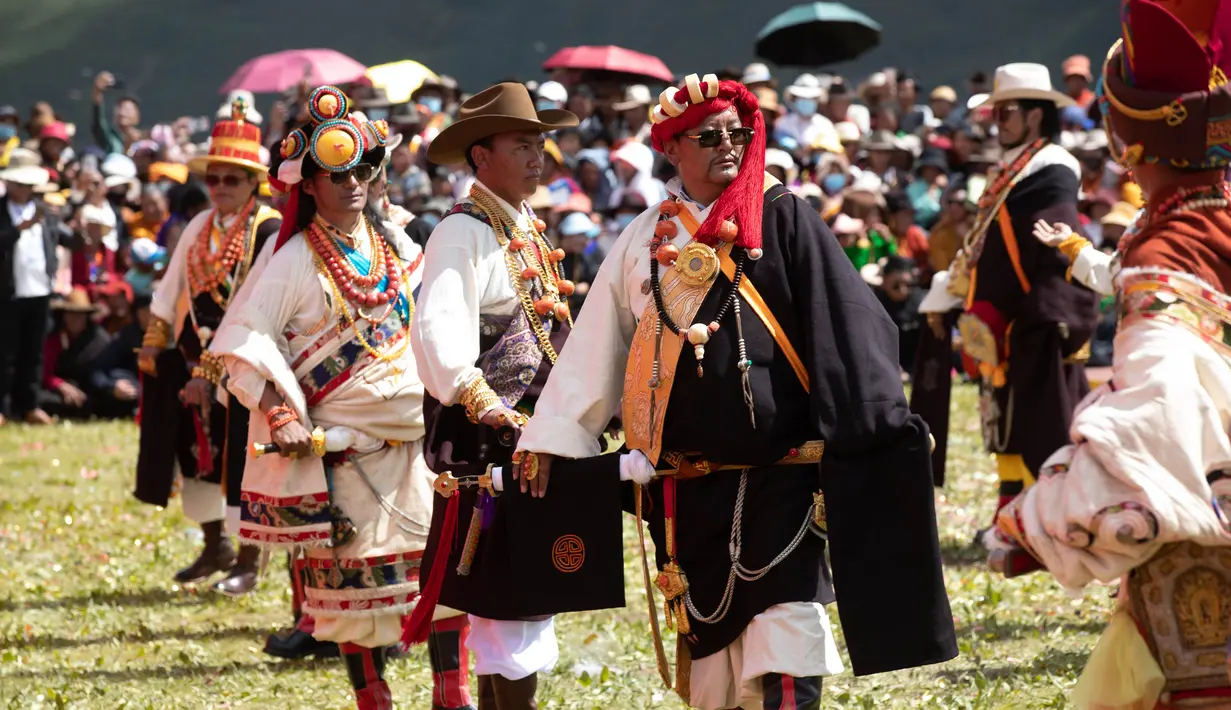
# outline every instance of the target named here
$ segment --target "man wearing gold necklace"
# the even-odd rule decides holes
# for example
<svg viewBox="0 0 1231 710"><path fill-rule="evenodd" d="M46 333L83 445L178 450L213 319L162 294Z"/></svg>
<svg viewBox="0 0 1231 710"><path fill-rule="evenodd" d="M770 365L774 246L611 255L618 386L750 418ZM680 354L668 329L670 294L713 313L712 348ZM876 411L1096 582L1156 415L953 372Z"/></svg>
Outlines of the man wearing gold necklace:
<svg viewBox="0 0 1231 710"><path fill-rule="evenodd" d="M553 250L543 237L544 225L531 214L525 202L535 192L543 165L543 132L578 124L577 116L559 109L536 112L528 91L521 84L505 83L488 88L461 105L458 120L433 139L428 157L437 164L468 163L478 180L469 194L432 232L412 342L428 394L428 460L434 472L462 478L491 475L491 465L508 467L518 433L572 324L566 300L573 286L558 273L563 251ZM551 618L522 621L514 614L496 619L471 615L469 636L479 683L479 707L485 710L521 710L535 707L537 672L551 668L559 657ZM462 604L442 596L441 601L474 611L470 602L480 595L498 603L502 596L498 589L488 589L448 570ZM444 583L433 566L427 585L437 588ZM433 522L434 541L450 536ZM459 520L458 529L466 530L470 525Z"/></svg>
<svg viewBox="0 0 1231 710"><path fill-rule="evenodd" d="M254 260L267 238L277 232L281 223L279 212L257 204L256 194L268 171L259 159L260 128L244 120L248 107L240 100L233 107L233 119L219 121L213 129L209 153L193 161L192 169L204 175L214 208L201 213L187 225L151 303L151 318L138 359L144 375L141 408L141 438L137 469L136 498L148 503L165 507L172 488L175 462L183 476L182 501L185 515L202 526L205 545L197 560L174 576L179 583L201 583L220 571L230 574L213 588L234 597L255 588L259 549L244 544L237 556L223 528L228 505L237 509L246 456L248 411L217 389L222 371L207 349L234 296L249 274Z"/></svg>
<svg viewBox="0 0 1231 710"><path fill-rule="evenodd" d="M952 266L936 276L920 310L927 313L933 336L927 339L916 364L912 408L926 419L941 444L934 461L943 482L944 446L948 431L951 350L949 329L955 322L961 335L966 372L981 384L980 406L985 448L995 456L999 480L998 510L1024 488L1032 484L1045 459L1067 440L1074 408L1089 389L1083 365L1098 317L1097 295L1066 278L1068 260L1031 237L1036 221L1076 223L1080 168L1075 158L1054 141L1059 132L1058 110L1073 103L1066 94L1053 90L1046 66L1018 62L997 68L995 90L984 102L994 108L999 140L1006 152L980 200L976 222Z"/></svg>
<svg viewBox="0 0 1231 710"><path fill-rule="evenodd" d="M413 608L419 593L419 566L430 520L431 479L422 457L423 393L407 331L414 313L412 295L421 274L422 252L399 230L382 221L368 201L368 185L381 165L389 127L349 112L349 98L335 87L323 86L310 93L307 109L312 121L288 134L270 186L286 197L286 218L273 249L264 254L260 275L243 290L210 347L226 368L228 389L253 413L248 432L253 451L243 483L240 538L263 547L304 551L303 610L316 640L338 643L360 710L389 710L393 695L384 679L385 649L399 640L403 615ZM440 708L464 708L470 705L463 685L434 672Z"/></svg>

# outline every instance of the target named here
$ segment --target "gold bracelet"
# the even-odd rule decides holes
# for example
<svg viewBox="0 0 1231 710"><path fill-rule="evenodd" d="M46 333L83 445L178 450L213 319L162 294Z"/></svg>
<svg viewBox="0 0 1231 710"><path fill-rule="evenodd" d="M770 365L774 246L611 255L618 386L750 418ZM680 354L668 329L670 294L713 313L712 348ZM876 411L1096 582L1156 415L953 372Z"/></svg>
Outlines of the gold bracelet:
<svg viewBox="0 0 1231 710"><path fill-rule="evenodd" d="M142 346L147 347L166 348L170 341L172 332L170 324L156 317L151 317L143 338Z"/></svg>
<svg viewBox="0 0 1231 710"><path fill-rule="evenodd" d="M218 386L226 372L225 367L221 359L217 356L208 351L202 351L200 358L200 370L204 373L202 376L213 384Z"/></svg>
<svg viewBox="0 0 1231 710"><path fill-rule="evenodd" d="M500 398L491 388L482 375L474 378L466 387L459 398L460 402L465 408L468 420L473 423L478 423L480 415L489 408L502 402Z"/></svg>

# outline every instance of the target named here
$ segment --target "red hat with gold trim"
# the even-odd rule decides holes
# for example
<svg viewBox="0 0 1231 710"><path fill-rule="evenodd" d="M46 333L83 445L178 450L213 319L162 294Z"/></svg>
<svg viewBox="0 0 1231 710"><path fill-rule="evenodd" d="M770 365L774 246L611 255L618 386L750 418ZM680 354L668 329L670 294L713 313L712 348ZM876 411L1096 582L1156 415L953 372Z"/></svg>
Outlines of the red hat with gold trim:
<svg viewBox="0 0 1231 710"><path fill-rule="evenodd" d="M1121 0L1122 39L1113 46L1104 65L1101 102L1110 129L1124 146L1121 161L1128 164L1163 163L1182 170L1211 170L1231 165L1231 86L1226 75L1231 69L1231 0Z"/></svg>
<svg viewBox="0 0 1231 710"><path fill-rule="evenodd" d="M190 171L204 174L210 165L219 163L235 165L254 172L264 180L268 174L268 167L261 162L261 134L259 126L246 120L249 109L248 101L238 96L231 104L231 119L218 121L211 132L208 155L195 157L188 164Z"/></svg>

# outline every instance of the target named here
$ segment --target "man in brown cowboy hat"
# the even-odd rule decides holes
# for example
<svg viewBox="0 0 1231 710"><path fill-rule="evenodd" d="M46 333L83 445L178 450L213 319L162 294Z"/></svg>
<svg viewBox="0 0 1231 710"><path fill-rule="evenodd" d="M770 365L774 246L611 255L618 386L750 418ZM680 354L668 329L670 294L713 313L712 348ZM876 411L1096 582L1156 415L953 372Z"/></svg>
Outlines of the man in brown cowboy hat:
<svg viewBox="0 0 1231 710"><path fill-rule="evenodd" d="M553 252L544 235L545 226L525 203L535 193L544 163L544 133L579 124L576 115L562 109L535 110L533 99L523 84L501 83L480 92L462 104L456 121L437 136L428 150L431 161L445 166L466 162L477 177L469 195L444 217L429 241L423 283L412 328L412 346L427 393L427 461L434 472L464 477L468 466L479 476L492 464L508 468L524 416L520 410L533 402L572 324L567 302L574 286L560 277L558 262L563 252ZM501 621L470 616L469 643L475 654L475 672L479 677L480 708L510 710L535 707L537 672L552 668L558 656L552 621ZM428 590L443 583L429 575L420 607L433 600ZM443 534L435 519L427 551ZM408 626L408 639L419 635Z"/></svg>

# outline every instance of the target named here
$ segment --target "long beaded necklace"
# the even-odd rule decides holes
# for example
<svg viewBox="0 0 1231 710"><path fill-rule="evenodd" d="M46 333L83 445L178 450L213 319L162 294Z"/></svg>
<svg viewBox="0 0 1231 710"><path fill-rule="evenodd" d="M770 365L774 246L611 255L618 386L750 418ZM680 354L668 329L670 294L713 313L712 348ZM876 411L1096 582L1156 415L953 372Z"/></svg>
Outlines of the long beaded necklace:
<svg viewBox="0 0 1231 710"><path fill-rule="evenodd" d="M996 219L998 208L1007 192L1017 183L1018 177L1030 162L1048 143L1047 139L1040 138L1032 142L1010 165L998 172L981 196L978 203L979 213L975 225L966 236L963 247L968 264L975 264L980 256L990 224Z"/></svg>
<svg viewBox="0 0 1231 710"><path fill-rule="evenodd" d="M675 200L667 200L660 205L658 221L650 245L650 284L657 314L655 326L656 336L656 353L652 369L650 387L655 390L660 384L661 349L657 345L663 337L664 328L693 346L698 378L704 378L703 362L706 344L719 329L727 313L732 312L736 321L738 358L737 365L741 373L741 384L752 427L756 428L755 411L749 373L752 362L747 356L738 293L749 251L741 249L736 257L730 286L712 321L707 324L694 323L684 329L674 322L664 305L659 275L659 265L671 267L680 255L679 249L668 242L679 232L672 219L684 208ZM733 243L738 235L738 226L729 220L720 225L719 236L724 241Z"/></svg>
<svg viewBox="0 0 1231 710"><path fill-rule="evenodd" d="M249 222L255 210L255 199L251 199L242 209L226 232L216 251L210 250L216 230L217 210L212 211L208 221L209 228L201 230L195 242L190 246L187 262L188 279L193 296L208 291L220 306L226 307L218 290L233 276L232 272L250 250L245 248L249 231ZM231 292L235 291L233 278Z"/></svg>
<svg viewBox="0 0 1231 710"><path fill-rule="evenodd" d="M373 323L379 323L394 309L400 290L401 282L397 266L398 260L391 247L375 230L365 217L361 217L371 245L371 255L368 274L360 274L341 250L340 239L350 237L317 216L306 231L309 242L315 254L319 256L333 283L344 297L358 308L389 305L384 315L379 318L370 317L359 310L361 316ZM373 291L386 277L386 288L382 291Z"/></svg>
<svg viewBox="0 0 1231 710"><path fill-rule="evenodd" d="M533 219L529 235L507 213L492 195L475 184L470 191L471 201L487 215L497 239L504 251L504 260L513 286L544 356L554 365L558 356L542 320L552 316L572 326L572 318L566 298L574 292L574 283L563 278L561 263L565 255L562 249L552 249L542 233L546 226L541 220Z"/></svg>

